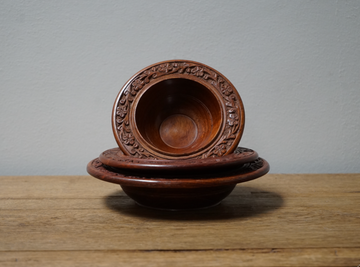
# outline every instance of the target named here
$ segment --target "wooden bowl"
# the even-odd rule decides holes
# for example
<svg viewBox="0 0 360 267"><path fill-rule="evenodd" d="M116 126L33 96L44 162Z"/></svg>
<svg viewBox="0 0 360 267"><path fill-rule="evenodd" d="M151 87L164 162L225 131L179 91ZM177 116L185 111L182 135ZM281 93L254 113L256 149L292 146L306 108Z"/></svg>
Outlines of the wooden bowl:
<svg viewBox="0 0 360 267"><path fill-rule="evenodd" d="M118 94L113 108L112 121L114 136L121 150L127 155L139 158L156 159L174 159L205 158L213 156L222 156L233 152L237 146L242 135L245 121L243 104L240 97L235 88L222 74L207 66L197 62L182 60L171 60L154 64L138 72L125 84Z"/></svg>
<svg viewBox="0 0 360 267"><path fill-rule="evenodd" d="M155 176L135 176L130 173L124 174L113 170L104 164L98 158L88 163L87 170L90 175L102 180L120 185L125 193L137 203L142 206L160 209L174 210L204 208L213 206L221 202L227 196L231 193L237 183L245 182L265 175L269 170L269 164L263 159L259 158L253 162L245 164L240 168L235 168L227 172L223 172L222 174L201 176L193 178L189 176L185 178L159 178Z"/></svg>
<svg viewBox="0 0 360 267"><path fill-rule="evenodd" d="M118 148L109 149L100 154L99 159L105 165L118 169L119 172L130 172L134 174L145 175L143 174L174 176L186 176L190 174L200 174L205 175L209 173L228 171L229 169L238 168L245 164L254 161L259 157L256 151L247 148L239 147L233 153L220 157L213 157L205 159L166 160L156 160L140 159L127 156Z"/></svg>

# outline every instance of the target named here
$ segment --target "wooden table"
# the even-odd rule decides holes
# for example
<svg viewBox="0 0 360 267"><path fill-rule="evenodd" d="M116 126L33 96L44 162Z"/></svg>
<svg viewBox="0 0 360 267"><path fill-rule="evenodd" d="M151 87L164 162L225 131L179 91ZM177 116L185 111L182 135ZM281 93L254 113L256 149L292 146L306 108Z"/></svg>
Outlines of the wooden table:
<svg viewBox="0 0 360 267"><path fill-rule="evenodd" d="M0 177L0 266L352 266L357 267L360 263L360 174L304 175L269 174L259 179L239 185L228 198L216 207L193 211L169 212L153 210L139 207L121 191L119 186L101 181L89 176L50 176Z"/></svg>

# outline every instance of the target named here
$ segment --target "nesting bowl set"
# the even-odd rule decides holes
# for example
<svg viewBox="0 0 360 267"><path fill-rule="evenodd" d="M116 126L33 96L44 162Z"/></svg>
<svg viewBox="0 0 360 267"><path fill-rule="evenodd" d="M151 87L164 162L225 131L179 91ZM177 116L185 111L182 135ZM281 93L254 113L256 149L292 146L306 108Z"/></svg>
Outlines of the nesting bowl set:
<svg viewBox="0 0 360 267"><path fill-rule="evenodd" d="M104 151L100 156L89 163L87 169L90 175L105 181L119 184L127 195L140 205L152 208L174 210L202 208L216 205L232 192L237 183L248 181L262 176L269 171L269 164L252 149L237 147L243 133L245 120L243 103L236 89L222 74L210 67L197 62L185 60L170 60L151 65L135 74L121 89L114 103L112 114L112 128L118 147Z"/></svg>

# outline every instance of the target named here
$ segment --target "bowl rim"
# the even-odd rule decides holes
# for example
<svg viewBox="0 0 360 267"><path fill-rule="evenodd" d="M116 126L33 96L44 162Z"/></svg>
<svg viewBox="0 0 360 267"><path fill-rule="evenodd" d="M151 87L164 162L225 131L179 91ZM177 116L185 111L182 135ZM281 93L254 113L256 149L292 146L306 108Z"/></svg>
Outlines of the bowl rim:
<svg viewBox="0 0 360 267"><path fill-rule="evenodd" d="M240 168L235 169L229 172L223 173L216 177L207 178L207 177L186 178L176 179L178 178L147 177L138 176L121 174L121 173L108 170L104 164L97 158L89 162L87 166L87 170L90 175L98 179L109 182L122 185L129 186L151 188L189 188L212 187L227 185L233 185L258 178L266 174L270 169L268 162L264 159L259 157L258 159Z"/></svg>
<svg viewBox="0 0 360 267"><path fill-rule="evenodd" d="M168 60L156 63L142 69L132 76L124 85L119 92L115 100L112 111L112 128L115 139L120 149L127 155L138 158L159 159L207 158L213 156L222 156L232 153L238 145L243 133L245 122L245 113L243 103L238 92L231 82L226 77L216 70L204 64L195 61L175 59L176 60ZM177 74L178 78L185 78L196 81L194 78L203 80L207 88L211 87L215 88L221 97L219 98L224 105L226 111L223 118L225 126L221 128L221 133L217 136L216 141L197 153L189 153L183 156L179 155L175 156L161 153L155 153L151 150L143 146L135 137L131 127L131 117L134 115L131 108L134 100L138 94L147 84L156 82L161 77L164 81L166 76L173 78L172 74Z"/></svg>
<svg viewBox="0 0 360 267"><path fill-rule="evenodd" d="M116 148L109 149L99 154L99 160L104 164L111 167L127 171L146 172L155 172L159 173L163 171L168 173L173 172L189 173L193 171L199 172L200 171L216 171L220 169L229 168L237 166L254 161L258 158L258 153L250 148L238 147L233 153L220 157L213 157L205 159L195 159L173 160L154 160L140 159L124 155L120 148Z"/></svg>

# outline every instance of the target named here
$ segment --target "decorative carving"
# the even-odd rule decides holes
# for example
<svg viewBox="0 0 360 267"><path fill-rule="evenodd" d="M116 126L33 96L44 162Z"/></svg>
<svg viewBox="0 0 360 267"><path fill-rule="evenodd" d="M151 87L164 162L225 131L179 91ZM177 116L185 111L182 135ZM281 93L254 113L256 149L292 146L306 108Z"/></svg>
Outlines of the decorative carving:
<svg viewBox="0 0 360 267"><path fill-rule="evenodd" d="M152 178L138 176L124 175L126 174L119 173L115 171L112 171L111 168L105 165L97 158L91 162L91 166L100 171L101 171L102 174L114 176L121 177L138 179L139 178L146 179L150 179ZM108 169L109 168L111 169Z"/></svg>
<svg viewBox="0 0 360 267"><path fill-rule="evenodd" d="M113 148L115 149L110 149L103 152L101 155L108 159L119 162L137 164L152 164L151 160L142 159L126 156L117 148ZM232 154L225 156L221 157L221 162L232 161L235 159L240 159L245 158L251 156L256 153L254 150L247 148L242 147L238 147ZM210 164L215 162L208 159L202 159L198 159L178 160L154 160L153 164L167 164L164 162L175 163L182 165L203 164Z"/></svg>
<svg viewBox="0 0 360 267"><path fill-rule="evenodd" d="M201 158L195 159L194 158L181 160L153 160L134 158L133 157L124 155L119 148L110 149L100 154L99 159L110 171L132 174L136 173L147 176L149 175L160 174L168 176L172 176L185 178L189 176L193 176L201 174L203 176L209 177L215 174L222 172L226 173L248 165L247 164L253 162L258 158L258 154L253 150L241 147L236 149L235 152L221 157L212 157L204 159Z"/></svg>
<svg viewBox="0 0 360 267"><path fill-rule="evenodd" d="M254 171L263 167L264 163L263 159L261 158L256 159L254 162L253 162L245 164L244 164L243 168L246 168L251 170Z"/></svg>
<svg viewBox="0 0 360 267"><path fill-rule="evenodd" d="M157 158L144 148L139 143L135 138L130 128L129 121L129 114L130 108L136 96L143 88L147 84L163 76L173 74L180 74L184 75L195 76L213 86L221 95L226 104L226 123L224 132L218 141L212 146L210 150L197 158L219 157L227 153L236 139L236 137L240 130L240 114L241 103L234 91L237 90L230 85L224 78L214 71L200 64L193 62L172 62L153 66L139 74L131 81L123 91L117 104L116 109L115 122L116 132L121 142L132 157L157 160Z"/></svg>
<svg viewBox="0 0 360 267"><path fill-rule="evenodd" d="M237 154L243 155L245 153L255 153L255 151L251 149L243 147L239 147L232 153Z"/></svg>

